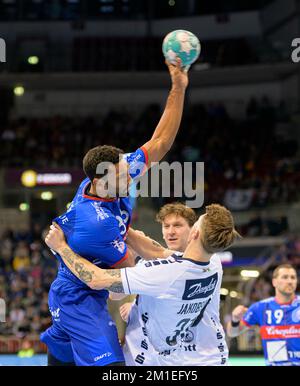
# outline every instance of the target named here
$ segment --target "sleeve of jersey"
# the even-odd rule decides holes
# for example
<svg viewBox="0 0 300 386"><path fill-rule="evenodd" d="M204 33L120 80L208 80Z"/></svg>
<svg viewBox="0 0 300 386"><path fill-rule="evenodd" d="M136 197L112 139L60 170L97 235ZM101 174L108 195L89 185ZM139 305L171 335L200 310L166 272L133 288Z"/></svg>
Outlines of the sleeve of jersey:
<svg viewBox="0 0 300 386"><path fill-rule="evenodd" d="M87 255L99 260L103 264L110 266L108 267L114 268L127 259L128 255L128 251L127 246L123 238L120 233L118 222L113 218L111 218L107 220L106 219L105 224L101 224L97 226L92 227L87 237L86 244L86 255Z"/></svg>
<svg viewBox="0 0 300 386"><path fill-rule="evenodd" d="M250 307L244 316L242 320L242 323L247 326L250 327L250 326L259 325L259 303L255 303Z"/></svg>
<svg viewBox="0 0 300 386"><path fill-rule="evenodd" d="M121 276L125 295L126 294L131 295L131 294L152 296L167 295L169 292L173 283L178 275L176 271L173 267L171 269L170 265L163 265L155 266L145 263L135 266L137 267L121 269Z"/></svg>
<svg viewBox="0 0 300 386"><path fill-rule="evenodd" d="M127 162L129 166L129 171L130 177L134 180L141 176L146 172L148 165L148 154L147 150L143 147L134 152L134 153L125 154L124 158Z"/></svg>

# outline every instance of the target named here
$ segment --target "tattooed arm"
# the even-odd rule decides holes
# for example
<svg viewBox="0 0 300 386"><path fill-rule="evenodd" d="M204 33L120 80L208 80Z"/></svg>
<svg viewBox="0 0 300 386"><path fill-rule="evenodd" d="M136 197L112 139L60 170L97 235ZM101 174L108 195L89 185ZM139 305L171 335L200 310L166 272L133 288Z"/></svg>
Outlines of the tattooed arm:
<svg viewBox="0 0 300 386"><path fill-rule="evenodd" d="M104 270L99 268L84 258L75 253L68 245L65 240L63 232L60 228L52 225L50 230L46 237L45 242L51 249L59 254L67 266L72 272L78 278L92 289L97 290L106 289L112 292L123 293L124 291L122 283L120 270L115 269L111 270Z"/></svg>
<svg viewBox="0 0 300 386"><path fill-rule="evenodd" d="M126 241L129 246L134 249L137 254L143 258L147 260L151 260L159 258L166 258L172 255L173 251L167 249L160 245L159 243L143 234L143 232L137 231L130 228L128 234Z"/></svg>

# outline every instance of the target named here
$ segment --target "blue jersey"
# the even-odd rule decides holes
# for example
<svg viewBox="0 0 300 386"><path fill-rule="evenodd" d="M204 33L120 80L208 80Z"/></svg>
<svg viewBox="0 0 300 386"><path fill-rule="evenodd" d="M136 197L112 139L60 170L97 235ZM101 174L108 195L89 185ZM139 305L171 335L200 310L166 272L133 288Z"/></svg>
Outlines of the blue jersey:
<svg viewBox="0 0 300 386"><path fill-rule="evenodd" d="M281 304L273 297L256 303L251 306L243 318L243 323L248 327L256 325L260 326L260 332L263 344L265 359L268 366L300 365L300 296L296 296L293 302L289 304Z"/></svg>
<svg viewBox="0 0 300 386"><path fill-rule="evenodd" d="M81 184L67 212L54 220L59 224L65 235L67 242L73 251L97 266L106 269L115 267L122 262L126 260L128 252L125 240L131 220L132 212L132 208L129 197L110 199L103 199L89 195L90 181L87 177ZM141 148L134 153L126 154L124 157L129 165L129 171L130 175L133 180L139 177L143 172L143 167L140 165L146 165L148 160L147 154L145 149ZM77 286L85 286L68 268L58 254L56 255L60 262L58 277L62 279L70 280Z"/></svg>
<svg viewBox="0 0 300 386"><path fill-rule="evenodd" d="M56 359L66 363L74 362L80 366L104 366L111 363L124 362L124 357L118 339L117 329L108 312L106 301L108 294L107 290L99 291L92 290L71 273L58 254L60 265L57 279L52 283L49 295L49 307L52 317L53 325L41 335L41 340L47 345L50 352ZM130 224L132 212L129 198L119 198L107 200L89 195L90 180L86 179L82 182L68 211L54 220L60 225L63 230L69 245L76 253L84 257L97 266L103 268L113 268L122 262L126 260L128 254L125 239ZM135 152L124 156L129 165L129 174L133 180L142 174L148 162L146 149L140 149Z"/></svg>

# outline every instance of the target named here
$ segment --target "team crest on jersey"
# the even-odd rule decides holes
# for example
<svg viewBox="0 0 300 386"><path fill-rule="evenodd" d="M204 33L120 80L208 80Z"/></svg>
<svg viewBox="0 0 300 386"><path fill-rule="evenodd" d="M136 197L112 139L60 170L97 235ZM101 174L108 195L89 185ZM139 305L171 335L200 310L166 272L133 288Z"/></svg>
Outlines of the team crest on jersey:
<svg viewBox="0 0 300 386"><path fill-rule="evenodd" d="M210 276L204 279L192 280L188 280L186 281L185 290L182 299L185 300L190 300L206 298L210 296L214 291L216 287L218 279L218 273L216 273L212 276Z"/></svg>
<svg viewBox="0 0 300 386"><path fill-rule="evenodd" d="M122 239L118 238L114 240L111 244L111 245L121 253L124 253L126 247L125 243Z"/></svg>
<svg viewBox="0 0 300 386"><path fill-rule="evenodd" d="M292 314L292 318L293 322L297 323L300 322L300 307L298 307L298 308L294 310Z"/></svg>

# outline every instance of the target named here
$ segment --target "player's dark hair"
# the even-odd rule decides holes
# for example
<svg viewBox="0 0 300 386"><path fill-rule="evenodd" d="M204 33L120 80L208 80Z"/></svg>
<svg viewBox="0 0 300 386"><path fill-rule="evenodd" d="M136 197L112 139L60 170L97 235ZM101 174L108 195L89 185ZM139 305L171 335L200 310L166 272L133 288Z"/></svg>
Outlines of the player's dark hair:
<svg viewBox="0 0 300 386"><path fill-rule="evenodd" d="M279 275L279 271L282 269L293 269L297 274L297 271L295 267L290 264L281 264L283 265L279 265L273 272L273 278L277 278Z"/></svg>
<svg viewBox="0 0 300 386"><path fill-rule="evenodd" d="M103 145L105 146L99 146L92 149L88 151L83 160L83 169L86 175L92 182L94 178L102 178L105 174L101 175L97 174L97 169L98 165L105 162L114 164L115 165L120 162L120 155L124 154L124 151L118 148L111 146Z"/></svg>

